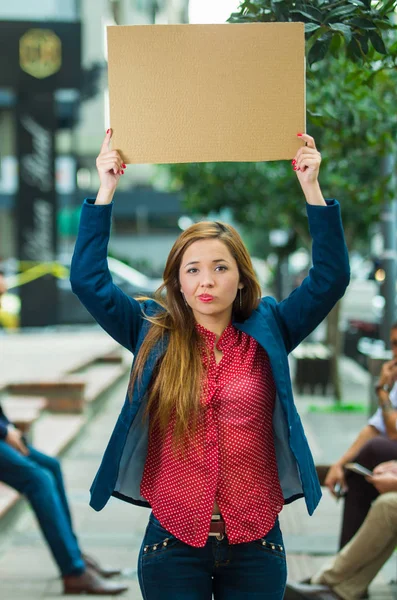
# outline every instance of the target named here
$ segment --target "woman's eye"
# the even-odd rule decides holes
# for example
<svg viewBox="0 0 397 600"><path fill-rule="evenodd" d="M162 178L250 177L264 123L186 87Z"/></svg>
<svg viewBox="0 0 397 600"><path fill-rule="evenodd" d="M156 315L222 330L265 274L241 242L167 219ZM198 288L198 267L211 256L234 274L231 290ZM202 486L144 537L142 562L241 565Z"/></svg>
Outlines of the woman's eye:
<svg viewBox="0 0 397 600"><path fill-rule="evenodd" d="M220 270L224 271L228 270L226 266L222 265L218 265L216 268L216 270ZM187 273L191 273L194 274L199 270L196 268L190 268L192 269L188 269Z"/></svg>

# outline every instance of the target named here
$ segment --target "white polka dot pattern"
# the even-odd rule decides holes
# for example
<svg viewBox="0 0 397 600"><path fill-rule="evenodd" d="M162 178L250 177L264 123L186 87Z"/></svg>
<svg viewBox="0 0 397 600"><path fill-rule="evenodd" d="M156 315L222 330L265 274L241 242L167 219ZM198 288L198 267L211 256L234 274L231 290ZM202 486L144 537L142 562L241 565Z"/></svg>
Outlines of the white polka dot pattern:
<svg viewBox="0 0 397 600"><path fill-rule="evenodd" d="M207 394L202 399L204 410L199 420L195 443L190 445L184 458L175 456L172 450L173 419L171 419L163 445L159 447L158 436L154 427L150 436L148 451L141 487L141 494L150 504L154 514L164 528L184 542L195 547L203 547L207 541L214 502L216 499L225 522L229 543L234 544L252 541L263 537L269 532L284 504L284 500L279 481L274 445L272 419L276 390L267 353L252 337L229 324L222 334L216 346L223 354L217 365L214 352L215 334L196 324L198 331L211 350L207 376ZM202 353L204 365L207 359Z"/></svg>

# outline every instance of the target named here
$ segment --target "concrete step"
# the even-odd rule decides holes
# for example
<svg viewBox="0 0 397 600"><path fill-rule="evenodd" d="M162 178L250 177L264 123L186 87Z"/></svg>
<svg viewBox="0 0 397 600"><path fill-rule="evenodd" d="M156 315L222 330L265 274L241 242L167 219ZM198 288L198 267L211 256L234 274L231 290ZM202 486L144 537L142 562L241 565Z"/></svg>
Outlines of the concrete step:
<svg viewBox="0 0 397 600"><path fill-rule="evenodd" d="M38 420L42 411L47 407L47 400L45 397L27 396L21 396L13 395L2 400L2 407L7 417L25 436L29 437L30 430L34 422Z"/></svg>
<svg viewBox="0 0 397 600"><path fill-rule="evenodd" d="M6 515L16 504L20 499L20 494L15 490L4 484L0 482L0 522L2 517Z"/></svg>
<svg viewBox="0 0 397 600"><path fill-rule="evenodd" d="M56 415L48 413L40 417L40 419L34 424L33 443L34 447L40 451L51 456L58 456L62 454L78 435L87 421L87 415L75 415L63 414Z"/></svg>
<svg viewBox="0 0 397 600"><path fill-rule="evenodd" d="M7 388L8 396L2 402L6 414L10 413L10 420L30 429L28 439L38 450L51 456L59 456L70 446L80 433L94 412L95 402L124 376L130 367L130 354L117 349L100 357L96 355L93 361L86 361L58 381L37 382L16 384ZM21 497L16 491L0 483L0 531L3 518L7 516L18 503ZM10 391L20 392L29 390L32 395L13 395ZM82 391L81 397L77 398L74 392L77 387ZM42 412L46 405L48 410ZM78 406L73 403L77 399ZM59 413L59 409L66 411ZM58 399L59 405L55 407Z"/></svg>
<svg viewBox="0 0 397 600"><path fill-rule="evenodd" d="M125 375L126 367L124 364L114 364L111 362L95 363L83 374L86 384L84 398L86 402L92 403L101 395L107 391L112 385Z"/></svg>

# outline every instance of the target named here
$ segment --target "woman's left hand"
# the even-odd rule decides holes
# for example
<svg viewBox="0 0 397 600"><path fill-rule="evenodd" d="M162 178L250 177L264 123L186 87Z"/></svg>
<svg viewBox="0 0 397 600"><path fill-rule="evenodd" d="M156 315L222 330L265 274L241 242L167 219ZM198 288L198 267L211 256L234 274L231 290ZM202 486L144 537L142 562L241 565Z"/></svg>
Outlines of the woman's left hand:
<svg viewBox="0 0 397 600"><path fill-rule="evenodd" d="M321 154L316 148L315 142L314 138L306 134L302 134L298 136L307 144L300 148L293 159L292 164L302 188L306 187L317 182L321 161Z"/></svg>

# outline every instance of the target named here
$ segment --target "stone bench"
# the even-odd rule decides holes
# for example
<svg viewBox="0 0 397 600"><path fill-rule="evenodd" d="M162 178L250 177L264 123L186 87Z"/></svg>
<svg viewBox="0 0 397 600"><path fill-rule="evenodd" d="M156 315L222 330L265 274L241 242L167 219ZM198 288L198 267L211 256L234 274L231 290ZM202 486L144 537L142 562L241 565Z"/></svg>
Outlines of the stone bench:
<svg viewBox="0 0 397 600"><path fill-rule="evenodd" d="M15 490L4 484L0 481L0 519L9 511L14 507L20 498L20 494Z"/></svg>
<svg viewBox="0 0 397 600"><path fill-rule="evenodd" d="M102 368L92 370L86 374L85 378L86 382L85 397L86 402L91 403L113 386L119 379L125 375L125 367L117 361L110 360L112 361L105 361L107 366L105 370Z"/></svg>
<svg viewBox="0 0 397 600"><path fill-rule="evenodd" d="M314 395L318 386L324 395L326 395L329 387L333 387L332 376L332 352L328 347L322 344L312 343L302 343L291 353L296 361L296 368L294 382L297 389L300 394L307 392Z"/></svg>
<svg viewBox="0 0 397 600"><path fill-rule="evenodd" d="M321 465L316 465L316 471L319 479L320 485L322 488L325 484L325 479L329 469L332 465L323 465L319 464Z"/></svg>
<svg viewBox="0 0 397 600"><path fill-rule="evenodd" d="M2 399L2 406L7 417L25 436L29 435L33 423L39 418L40 414L47 406L47 399L43 397L19 396L15 395L15 396Z"/></svg>
<svg viewBox="0 0 397 600"><path fill-rule="evenodd" d="M71 413L81 413L84 408L84 403L85 381L81 378L75 377L71 378L67 376L58 381L45 380L47 381L35 381L12 383L7 386L7 391L11 396L20 395L38 396L40 397L44 396L48 399L47 409L52 412Z"/></svg>

